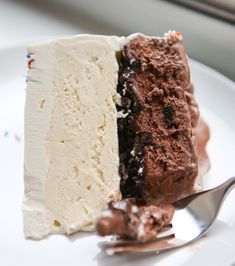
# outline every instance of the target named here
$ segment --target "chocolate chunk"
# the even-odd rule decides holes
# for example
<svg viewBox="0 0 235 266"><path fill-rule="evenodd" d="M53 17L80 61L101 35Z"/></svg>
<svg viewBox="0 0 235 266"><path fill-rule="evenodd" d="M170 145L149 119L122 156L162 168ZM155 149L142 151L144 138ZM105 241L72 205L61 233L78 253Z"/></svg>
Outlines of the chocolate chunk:
<svg viewBox="0 0 235 266"><path fill-rule="evenodd" d="M126 97L122 97L121 100L121 101L123 108L128 109L130 108L131 104L131 100L130 99Z"/></svg>
<svg viewBox="0 0 235 266"><path fill-rule="evenodd" d="M135 58L131 64L131 68L135 71L137 72L138 71L141 69L141 64L140 60L136 59Z"/></svg>
<svg viewBox="0 0 235 266"><path fill-rule="evenodd" d="M141 132L140 135L140 142L144 145L146 145L151 144L152 140L152 136L151 132Z"/></svg>
<svg viewBox="0 0 235 266"><path fill-rule="evenodd" d="M163 113L167 121L168 120L172 120L173 116L173 112L174 112L172 107L170 106L164 106L163 109Z"/></svg>

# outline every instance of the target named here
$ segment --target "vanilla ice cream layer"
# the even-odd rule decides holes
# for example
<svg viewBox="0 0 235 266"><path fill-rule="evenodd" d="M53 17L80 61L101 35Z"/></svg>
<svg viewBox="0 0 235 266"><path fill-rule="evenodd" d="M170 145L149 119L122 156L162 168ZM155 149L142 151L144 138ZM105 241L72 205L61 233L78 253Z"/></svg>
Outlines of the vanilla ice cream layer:
<svg viewBox="0 0 235 266"><path fill-rule="evenodd" d="M124 38L109 36L80 35L74 37L58 39L54 41L31 45L28 49L30 59L25 112L25 196L23 205L25 237L39 239L51 233L63 233L70 234L77 231L92 229L106 203L112 198L119 198L119 186L120 178L118 174L119 159L118 154L117 119L117 113L115 105L116 89L118 78L118 65L115 53L123 48Z"/></svg>

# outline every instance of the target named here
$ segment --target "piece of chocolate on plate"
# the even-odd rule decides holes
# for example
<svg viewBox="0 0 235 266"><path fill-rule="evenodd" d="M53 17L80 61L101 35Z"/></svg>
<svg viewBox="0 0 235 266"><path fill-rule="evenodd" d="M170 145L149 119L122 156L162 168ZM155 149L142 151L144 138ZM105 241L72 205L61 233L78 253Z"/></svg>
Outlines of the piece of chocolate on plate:
<svg viewBox="0 0 235 266"><path fill-rule="evenodd" d="M112 235L116 235L123 239L127 239L136 240L143 242L155 239L157 235L162 229L164 227L169 224L172 219L174 213L174 209L172 205L163 204L157 205L152 204L142 205L136 205L131 199L127 199L117 202L113 202L109 204L108 209L103 212L102 217L98 221L96 228L97 232L100 236Z"/></svg>

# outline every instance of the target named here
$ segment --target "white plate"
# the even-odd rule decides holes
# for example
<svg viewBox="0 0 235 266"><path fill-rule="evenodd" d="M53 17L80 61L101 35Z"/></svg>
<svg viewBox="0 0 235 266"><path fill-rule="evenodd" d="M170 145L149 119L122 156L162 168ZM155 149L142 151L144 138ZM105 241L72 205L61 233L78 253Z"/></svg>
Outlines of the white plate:
<svg viewBox="0 0 235 266"><path fill-rule="evenodd" d="M0 49L0 265L7 266L45 266L54 265L58 266L103 265L155 265L195 265L231 265L235 260L234 248L235 244L235 215L234 211L235 201L235 192L227 198L223 209L215 226L207 236L193 245L179 250L160 255L136 255L112 257L108 257L98 248L97 244L100 239L93 234L79 233L71 237L59 236L53 236L41 241L24 240L22 225L21 203L23 194L23 113L24 109L26 65L26 55L25 44L20 44ZM212 165L209 176L205 180L205 187L212 187L219 184L228 178L235 174L235 107L235 85L222 75L199 63L191 60L192 78L196 88L196 96L200 104L201 112L203 116L209 124L211 131L211 138L208 146L208 150Z"/></svg>

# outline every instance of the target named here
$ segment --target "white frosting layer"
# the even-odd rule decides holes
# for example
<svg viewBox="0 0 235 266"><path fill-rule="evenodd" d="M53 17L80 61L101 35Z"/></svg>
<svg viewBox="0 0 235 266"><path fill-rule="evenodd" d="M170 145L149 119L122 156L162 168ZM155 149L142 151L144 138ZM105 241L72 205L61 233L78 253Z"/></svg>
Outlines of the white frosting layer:
<svg viewBox="0 0 235 266"><path fill-rule="evenodd" d="M115 53L121 50L124 43L125 38L88 35L81 35L73 37L60 39L53 41L30 46L28 50L35 60L31 65L28 75L27 97L25 111L25 197L23 205L25 237L39 239L51 233L63 233L70 234L79 230L85 230L93 227L96 220L100 215L102 210L111 197L119 197L118 152L117 123L117 113L115 105L118 66Z"/></svg>

